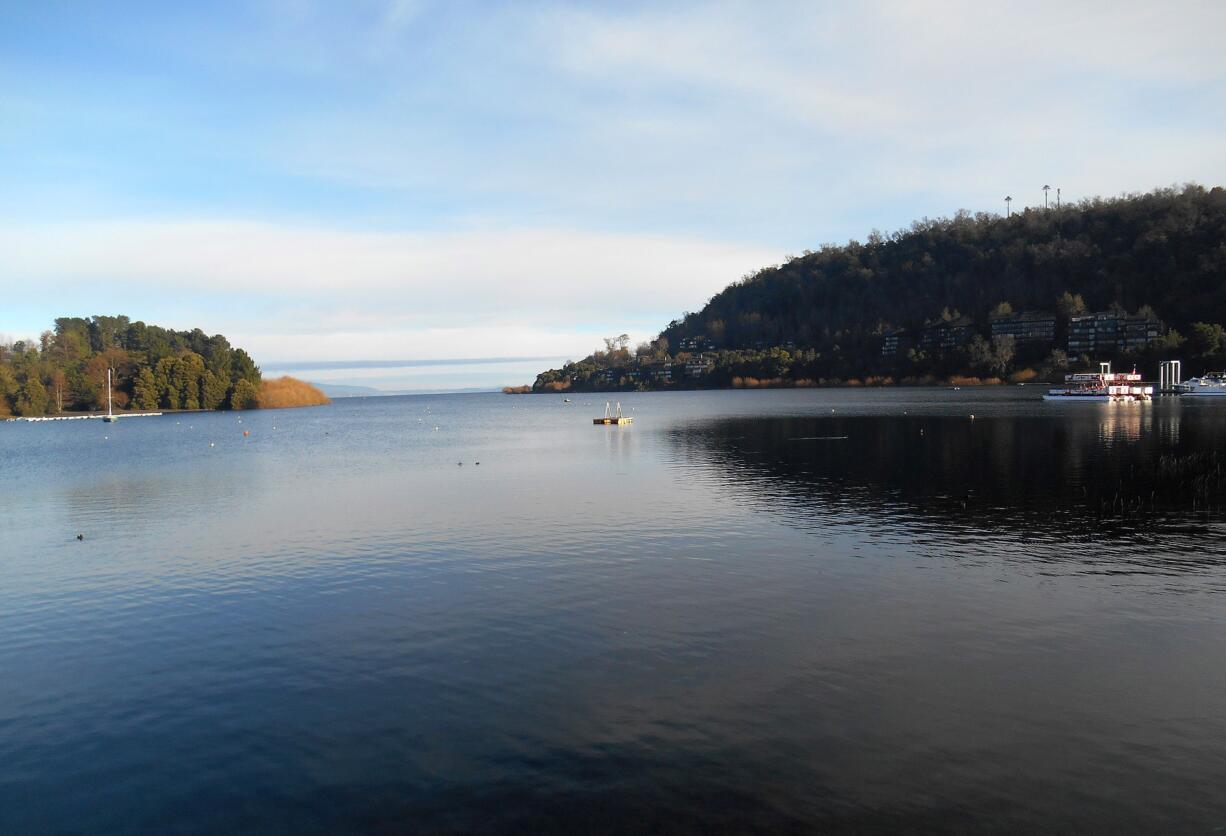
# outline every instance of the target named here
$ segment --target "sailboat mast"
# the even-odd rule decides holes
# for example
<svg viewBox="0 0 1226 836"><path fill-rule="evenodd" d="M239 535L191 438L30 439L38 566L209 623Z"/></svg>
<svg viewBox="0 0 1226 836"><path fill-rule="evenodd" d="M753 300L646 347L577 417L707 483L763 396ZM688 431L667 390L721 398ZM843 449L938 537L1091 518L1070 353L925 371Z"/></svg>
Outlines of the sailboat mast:
<svg viewBox="0 0 1226 836"><path fill-rule="evenodd" d="M112 395L112 368L107 368L108 392L108 416L113 416Z"/></svg>

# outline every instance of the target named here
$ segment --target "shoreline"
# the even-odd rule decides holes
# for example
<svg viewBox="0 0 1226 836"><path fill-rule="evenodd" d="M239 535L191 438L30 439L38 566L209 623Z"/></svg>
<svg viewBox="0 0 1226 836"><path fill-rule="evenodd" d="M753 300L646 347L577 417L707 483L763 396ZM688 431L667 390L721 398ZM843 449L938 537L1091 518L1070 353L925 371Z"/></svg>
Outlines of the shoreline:
<svg viewBox="0 0 1226 836"><path fill-rule="evenodd" d="M864 381L792 383L778 382L720 386L694 386L676 385L664 387L596 389L586 388L559 388L533 389L529 387L503 387L502 394L546 394L550 395L587 394L633 394L663 392L824 389L871 389L934 388L947 389L1051 386L1059 384L1048 381L1033 380L1012 382L998 379L952 378L944 381Z"/></svg>

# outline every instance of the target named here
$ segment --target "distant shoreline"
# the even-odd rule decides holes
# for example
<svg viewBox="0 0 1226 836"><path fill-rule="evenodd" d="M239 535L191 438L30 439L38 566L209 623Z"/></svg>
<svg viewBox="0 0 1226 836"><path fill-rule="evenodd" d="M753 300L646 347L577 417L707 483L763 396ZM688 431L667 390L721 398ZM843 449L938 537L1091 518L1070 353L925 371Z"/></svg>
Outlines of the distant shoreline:
<svg viewBox="0 0 1226 836"><path fill-rule="evenodd" d="M943 380L883 380L813 381L804 382L755 380L726 386L687 385L683 383L652 387L624 388L534 388L530 386L508 386L501 389L504 394L628 394L660 392L820 389L965 388L1052 386L1054 382L1037 380L1017 381L1008 381L997 378L954 377Z"/></svg>

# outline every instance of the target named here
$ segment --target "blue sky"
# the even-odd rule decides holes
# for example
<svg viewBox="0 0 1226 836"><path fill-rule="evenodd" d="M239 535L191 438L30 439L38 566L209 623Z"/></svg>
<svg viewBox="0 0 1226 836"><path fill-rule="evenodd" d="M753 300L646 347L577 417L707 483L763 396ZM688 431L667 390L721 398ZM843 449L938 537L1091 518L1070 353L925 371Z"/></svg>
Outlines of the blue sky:
<svg viewBox="0 0 1226 836"><path fill-rule="evenodd" d="M1196 3L511 3L421 2L71 3L0 2L0 336L36 335L60 314L124 313L153 323L225 333L265 363L288 361L582 356L608 334L645 337L745 273L804 250L964 209L999 211L1006 193L1020 205L1041 203L1044 182L1073 200L1184 182L1226 183L1226 3ZM505 363L483 376L466 367L462 381L507 382Z"/></svg>

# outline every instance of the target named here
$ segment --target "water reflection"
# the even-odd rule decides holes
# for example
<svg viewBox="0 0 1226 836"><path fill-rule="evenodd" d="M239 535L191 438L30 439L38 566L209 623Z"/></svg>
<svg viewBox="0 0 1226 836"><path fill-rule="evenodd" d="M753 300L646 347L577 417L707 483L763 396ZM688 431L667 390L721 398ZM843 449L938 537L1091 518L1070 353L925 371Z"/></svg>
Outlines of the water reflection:
<svg viewBox="0 0 1226 836"><path fill-rule="evenodd" d="M1182 410L1176 403L1159 407L1104 404L1077 412L1035 411L1021 414L829 415L802 417L731 418L680 426L669 432L676 467L741 493L764 507L788 514L803 525L853 522L857 525L917 520L949 529L1068 535L1130 533L1141 527L1213 523L1222 517L1224 482L1217 451L1226 437L1226 411Z"/></svg>

